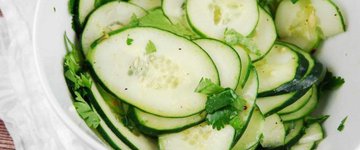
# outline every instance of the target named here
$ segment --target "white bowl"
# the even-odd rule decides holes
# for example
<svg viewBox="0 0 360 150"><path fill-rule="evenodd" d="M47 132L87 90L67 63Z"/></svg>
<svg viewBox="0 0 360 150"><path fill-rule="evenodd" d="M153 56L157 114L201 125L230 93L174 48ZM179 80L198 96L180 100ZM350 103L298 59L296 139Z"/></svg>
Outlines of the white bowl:
<svg viewBox="0 0 360 150"><path fill-rule="evenodd" d="M327 40L317 53L317 58L329 68L337 75L340 75L345 78L346 82L341 88L322 99L317 109L318 113L331 115L330 117L324 124L327 137L321 143L318 148L320 150L339 150L337 149L349 150L360 149L360 67L360 9L360 0L348 0L344 1L336 0L336 1L342 9L347 21L348 27L347 32ZM72 105L71 98L64 79L62 66L63 58L66 52L64 45L63 35L66 31L69 37L74 37L74 33L71 27L71 17L68 11L68 0L39 0L33 33L34 36L35 56L37 60L38 70L42 80L42 85L46 91L49 102L54 110L73 132L95 149L105 149L105 147L91 131L87 127L76 113ZM342 119L347 116L349 116L343 132L337 131L337 127Z"/></svg>

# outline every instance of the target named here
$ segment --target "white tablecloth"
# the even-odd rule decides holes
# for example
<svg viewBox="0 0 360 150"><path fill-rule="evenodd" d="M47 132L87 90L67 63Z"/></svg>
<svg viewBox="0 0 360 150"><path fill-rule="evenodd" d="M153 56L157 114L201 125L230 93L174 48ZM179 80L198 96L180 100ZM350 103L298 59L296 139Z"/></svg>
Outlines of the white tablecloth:
<svg viewBox="0 0 360 150"><path fill-rule="evenodd" d="M33 54L33 49L31 35L37 0L0 0L0 8L4 16L0 20L0 116L4 121L14 141L16 149L20 150L24 149L29 150L39 150L74 149L78 150L85 149L91 149L84 142L71 132L52 110L47 102L40 86L36 72Z"/></svg>

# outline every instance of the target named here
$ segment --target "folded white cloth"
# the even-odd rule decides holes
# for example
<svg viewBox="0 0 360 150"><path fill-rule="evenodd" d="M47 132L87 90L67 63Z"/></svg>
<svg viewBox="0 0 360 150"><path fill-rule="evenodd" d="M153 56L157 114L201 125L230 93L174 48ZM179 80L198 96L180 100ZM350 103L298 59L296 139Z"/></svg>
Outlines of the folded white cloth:
<svg viewBox="0 0 360 150"><path fill-rule="evenodd" d="M0 118L3 119L14 141L16 149L20 150L24 149L28 150L41 150L74 149L78 150L85 149L91 149L84 142L71 132L50 107L39 83L39 79L36 72L35 65L35 60L33 56L32 35L32 28L37 0L0 0L0 8L4 16L0 20Z"/></svg>

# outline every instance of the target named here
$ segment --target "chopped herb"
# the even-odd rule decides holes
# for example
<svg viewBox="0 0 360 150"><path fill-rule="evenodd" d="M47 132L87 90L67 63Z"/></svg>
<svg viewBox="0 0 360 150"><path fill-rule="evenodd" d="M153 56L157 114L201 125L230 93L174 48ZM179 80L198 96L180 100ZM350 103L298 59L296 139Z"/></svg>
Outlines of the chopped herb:
<svg viewBox="0 0 360 150"><path fill-rule="evenodd" d="M126 45L131 45L132 44L134 40L129 37L127 37L126 43L128 44Z"/></svg>
<svg viewBox="0 0 360 150"><path fill-rule="evenodd" d="M341 122L337 129L337 130L341 132L342 131L344 130L346 121L347 121L348 116L346 116Z"/></svg>
<svg viewBox="0 0 360 150"><path fill-rule="evenodd" d="M242 45L246 47L250 52L256 55L261 55L260 51L257 47L256 44L251 40L253 39L244 36L233 29L226 29L224 33L224 39L226 43L232 46L238 45Z"/></svg>
<svg viewBox="0 0 360 150"><path fill-rule="evenodd" d="M74 14L74 8L76 0L69 0L68 5L68 11L71 13L69 14Z"/></svg>
<svg viewBox="0 0 360 150"><path fill-rule="evenodd" d="M149 54L153 53L157 51L156 47L152 41L150 40L149 40L146 46L146 54Z"/></svg>
<svg viewBox="0 0 360 150"><path fill-rule="evenodd" d="M53 6L53 11L56 12L56 8L54 7Z"/></svg>
<svg viewBox="0 0 360 150"><path fill-rule="evenodd" d="M207 101L205 107L206 112L208 113L206 119L208 123L215 129L219 130L225 127L228 123L236 129L242 129L244 122L239 115L244 109L246 101L236 94L235 91L229 88L224 88L210 81L210 79L202 78L198 86L195 90L196 92L208 95Z"/></svg>
<svg viewBox="0 0 360 150"><path fill-rule="evenodd" d="M125 26L127 27L134 27L139 25L139 18L135 15L137 14L132 14L132 15L128 24L128 25Z"/></svg>
<svg viewBox="0 0 360 150"><path fill-rule="evenodd" d="M328 71L327 72L323 80L320 84L320 88L322 92L327 91L335 90L336 89L342 86L345 82L344 78L343 78L339 76L334 76L332 72Z"/></svg>
<svg viewBox="0 0 360 150"><path fill-rule="evenodd" d="M210 79L206 78L202 78L199 83L196 89L195 88L195 92L208 95L213 94L220 92L224 90L225 89L220 86L212 82Z"/></svg>
<svg viewBox="0 0 360 150"><path fill-rule="evenodd" d="M88 126L92 128L96 128L100 123L100 119L97 115L91 108L87 102L85 102L85 101L78 92L75 92L76 96L75 100L74 105L78 113L84 120Z"/></svg>
<svg viewBox="0 0 360 150"><path fill-rule="evenodd" d="M93 111L91 107L88 103L84 98L88 98L86 95L91 92L90 89L92 85L92 81L90 76L88 73L84 72L80 69L81 59L79 52L79 50L69 39L65 33L64 39L67 51L64 62L64 67L65 71L64 75L69 82L69 86L75 97L74 98L74 105L76 110L81 118L85 121L88 126L92 128L96 128L99 124L100 123L100 119L97 114Z"/></svg>
<svg viewBox="0 0 360 150"><path fill-rule="evenodd" d="M330 116L328 115L321 115L323 116L315 117L309 116L305 118L305 123L309 125L315 123L322 123L327 120Z"/></svg>

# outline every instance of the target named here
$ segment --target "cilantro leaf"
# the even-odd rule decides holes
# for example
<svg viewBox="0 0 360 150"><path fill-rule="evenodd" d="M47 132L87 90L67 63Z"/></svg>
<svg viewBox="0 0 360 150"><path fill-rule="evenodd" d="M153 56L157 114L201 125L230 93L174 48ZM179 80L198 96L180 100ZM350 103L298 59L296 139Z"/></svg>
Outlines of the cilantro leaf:
<svg viewBox="0 0 360 150"><path fill-rule="evenodd" d="M237 116L238 114L237 110L235 108L229 107L231 108L226 108L215 112L206 116L206 121L207 119L208 124L212 125L212 127L218 130L219 130L225 127L225 125L229 124L229 123L232 119L233 118Z"/></svg>
<svg viewBox="0 0 360 150"><path fill-rule="evenodd" d="M132 44L134 40L132 38L128 37L127 38L126 42L128 46L129 45L133 45Z"/></svg>
<svg viewBox="0 0 360 150"><path fill-rule="evenodd" d="M149 54L153 53L157 51L156 47L152 41L150 40L149 40L146 46L146 54Z"/></svg>
<svg viewBox="0 0 360 150"><path fill-rule="evenodd" d="M318 123L322 123L327 120L330 116L328 115L321 115L323 116L316 117L312 117L310 116L306 117L304 121L306 122L304 123L311 125L309 124Z"/></svg>
<svg viewBox="0 0 360 150"><path fill-rule="evenodd" d="M233 29L226 29L224 33L224 39L226 43L232 46L238 45L242 45L246 47L251 53L258 55L260 55L260 51L257 47L256 44L251 40L253 39L244 36Z"/></svg>
<svg viewBox="0 0 360 150"><path fill-rule="evenodd" d="M195 92L208 95L213 94L220 92L224 90L225 89L220 86L212 82L210 79L206 78L202 78L199 83L196 89L195 88Z"/></svg>
<svg viewBox="0 0 360 150"><path fill-rule="evenodd" d="M129 22L126 26L127 27L134 27L139 25L139 18L135 15L137 14L132 14L132 15Z"/></svg>
<svg viewBox="0 0 360 150"><path fill-rule="evenodd" d="M98 116L85 101L83 97L77 92L75 92L76 97L75 100L74 105L78 113L83 120L84 118L84 120L88 126L92 128L96 128L100 123L100 118Z"/></svg>
<svg viewBox="0 0 360 150"><path fill-rule="evenodd" d="M346 121L347 121L348 116L346 116L341 122L338 127L337 130L341 132L342 131L344 130Z"/></svg>
<svg viewBox="0 0 360 150"><path fill-rule="evenodd" d="M332 72L328 71L327 72L323 80L320 84L320 87L321 91L329 91L334 90L342 86L345 82L345 81L342 77L338 76L334 76Z"/></svg>
<svg viewBox="0 0 360 150"><path fill-rule="evenodd" d="M74 102L74 105L78 113L84 120L88 126L92 128L96 128L100 123L100 118L95 114L87 103L81 102Z"/></svg>
<svg viewBox="0 0 360 150"><path fill-rule="evenodd" d="M206 103L206 107L205 108L206 112L211 113L213 113L218 110L224 107L232 105L236 100L238 96L236 94L233 90L229 89L225 89L227 90L221 92L217 94L214 94L208 97L208 99Z"/></svg>

